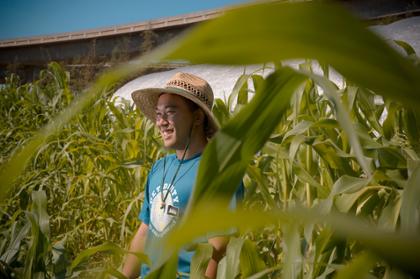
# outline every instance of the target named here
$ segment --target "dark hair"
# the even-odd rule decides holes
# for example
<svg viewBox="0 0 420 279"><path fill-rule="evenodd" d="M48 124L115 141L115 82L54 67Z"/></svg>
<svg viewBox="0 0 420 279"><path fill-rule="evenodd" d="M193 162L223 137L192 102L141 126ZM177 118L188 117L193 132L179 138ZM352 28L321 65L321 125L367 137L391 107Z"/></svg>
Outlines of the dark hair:
<svg viewBox="0 0 420 279"><path fill-rule="evenodd" d="M184 97L183 99L184 99L186 103L190 110L191 111L193 112L197 110L198 108L199 110L199 106L194 102L189 99L188 99Z"/></svg>
<svg viewBox="0 0 420 279"><path fill-rule="evenodd" d="M206 114L204 112L203 110L204 115L205 116L203 125L204 133L208 139L212 137L214 133L210 127L209 122L209 120ZM202 109L196 103L189 99L185 98L184 98L186 103L190 110L191 111L193 112L199 109Z"/></svg>

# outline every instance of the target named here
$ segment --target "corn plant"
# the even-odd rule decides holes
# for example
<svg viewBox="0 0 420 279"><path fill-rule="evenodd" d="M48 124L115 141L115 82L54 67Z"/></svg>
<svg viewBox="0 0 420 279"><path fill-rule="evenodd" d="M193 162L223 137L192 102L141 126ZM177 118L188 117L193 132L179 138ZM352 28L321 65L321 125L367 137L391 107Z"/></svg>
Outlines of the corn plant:
<svg viewBox="0 0 420 279"><path fill-rule="evenodd" d="M118 105L108 92L95 101L76 118L64 126L58 134L47 139L36 153L17 183L19 187L13 192L13 196L2 204L2 261L8 266L16 267L23 277L75 274L77 270L70 270L71 259L86 249L106 242L120 243L122 248L136 225L135 221L142 197L143 184L146 172L160 152L153 127L137 115L131 105L125 102ZM39 80L29 84L20 85L16 76L11 76L1 94L2 102L2 130L2 160L6 159L13 147L23 145L37 129L49 121L75 97L69 88L69 81L65 71L57 63L51 63L49 68L42 72Z"/></svg>
<svg viewBox="0 0 420 279"><path fill-rule="evenodd" d="M283 251L274 254L276 263L282 263L275 268L286 278L327 276L355 257L347 272L370 272L378 277L391 274L395 264L410 275L418 272L414 249L410 249L410 244L418 248L418 239L415 235L419 222L417 213L418 202L400 191L406 188L415 193L418 169L418 156L415 151L418 139L412 136L418 129L414 96L419 89L417 66L399 55L382 41L361 27L357 21L333 6L324 7L314 3L301 3L292 5L270 4L241 10L207 24L194 32L186 40L170 57L182 56L196 63L261 63L299 57L316 58L324 65L331 65L351 81L341 91L328 78L328 66L324 76L315 75L305 64L298 71L280 67L263 82L252 101L227 122L203 155L205 163L201 164L196 188L190 206L190 217L169 239L175 250L182 244L181 236L189 232L188 239L213 228L219 230L228 228L234 224L247 229L274 221L263 214L253 216L246 212L248 218L225 218L228 213L218 212L223 219L212 218L215 210L203 209L202 213L196 208L217 196L230 195L235 191L228 185L236 185L247 169L251 181L259 187L264 207L275 212L279 209L292 210L290 215L279 214L278 218L286 222L274 238ZM377 105L373 92L380 93L386 105L391 99L403 105L410 118L404 125L412 128L395 127L394 113L384 113L385 105ZM372 226L358 230L342 223L340 218L357 227L364 227L349 217L353 215L367 216ZM257 171L248 166L256 152L264 148L272 151L262 157ZM307 214L320 222L324 216L329 225L325 228L302 216L299 207L312 208ZM204 229L192 225L201 219L212 223ZM369 259L370 265L361 268L357 257L358 253L362 259ZM225 25L239 23L241 18L248 18L240 27L229 29ZM384 126L389 131L400 131L394 135L380 136ZM376 256L359 254L367 246ZM394 239L401 248L390 247L388 239ZM275 179L270 182L262 169L272 173ZM264 276L274 271L272 266L259 275ZM321 18L315 14L321 10L329 15ZM291 99L292 107L290 114L286 113ZM292 222L295 216L300 216L301 222ZM389 264L375 260L378 255ZM401 141L407 134L407 140L402 148ZM333 22L340 23L334 33ZM323 94L319 93L316 86L322 87ZM271 141L269 136L279 129ZM192 52L200 47L204 52ZM336 216L336 211L348 214ZM211 36L211 30L220 30ZM404 229L410 222L411 228ZM343 235L354 239L346 240Z"/></svg>
<svg viewBox="0 0 420 279"><path fill-rule="evenodd" d="M228 12L224 16L201 25L183 36L132 62L105 73L90 87L71 101L72 94L61 93L69 99L47 114L40 108L30 106L26 114L37 120L38 126L28 128L25 135L15 136L13 124L1 130L10 139L2 157L0 197L4 205L2 220L2 266L19 270L26 276L79 276L82 269L122 277L114 267L126 244L125 238L136 225L135 216L141 197L141 187L148 165L160 155L151 124L134 115L134 110L116 106L108 99L116 83L157 60L181 59L196 63L242 64L274 62L273 72L265 78L255 75L241 77L233 95L237 97L238 108L232 111L231 102L216 101L215 113L222 127L204 152L192 198L183 219L162 244L167 248L160 261L153 264L149 278L170 278L175 276L177 249L210 232L236 228L238 236L231 239L226 256L219 264L219 278L278 278L350 278L368 276L380 278L417 276L420 241L418 234L419 136L418 93L420 89L418 59L403 42L398 43L409 51L409 57L404 57L363 26L360 22L337 5L313 2L293 3L274 2L248 6ZM226 210L227 201L242 178L248 193L242 207L234 211ZM192 275L199 277L209 255L209 246L195 242L197 251L192 266ZM16 100L22 100L20 93L33 85L18 86L15 77L11 77L9 90ZM282 60L297 58L308 59L296 69L284 66ZM330 69L336 70L345 78L339 87L329 80ZM17 112L16 102L9 99L1 109L9 114ZM254 82L255 94L248 103L246 84L250 78ZM117 259L100 261L104 251L113 251ZM51 92L67 92L58 81ZM312 70L314 59L321 65L322 73ZM88 257L92 259L88 267L82 265ZM46 207L47 197L55 197Z"/></svg>

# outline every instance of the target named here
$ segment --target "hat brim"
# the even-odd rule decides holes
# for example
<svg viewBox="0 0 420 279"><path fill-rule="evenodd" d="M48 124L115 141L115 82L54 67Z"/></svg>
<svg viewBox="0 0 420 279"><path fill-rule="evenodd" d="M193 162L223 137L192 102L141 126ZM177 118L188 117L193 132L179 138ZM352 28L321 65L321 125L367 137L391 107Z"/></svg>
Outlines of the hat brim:
<svg viewBox="0 0 420 279"><path fill-rule="evenodd" d="M203 110L207 117L210 130L210 134L214 134L219 128L218 122L214 117L211 111L204 103L200 102L193 96L189 93L182 89L176 88L166 87L168 88L150 88L142 89L134 91L131 95L134 102L139 110L149 119L154 122L156 121L156 116L155 111L160 94L166 93L178 95L190 100L199 106Z"/></svg>

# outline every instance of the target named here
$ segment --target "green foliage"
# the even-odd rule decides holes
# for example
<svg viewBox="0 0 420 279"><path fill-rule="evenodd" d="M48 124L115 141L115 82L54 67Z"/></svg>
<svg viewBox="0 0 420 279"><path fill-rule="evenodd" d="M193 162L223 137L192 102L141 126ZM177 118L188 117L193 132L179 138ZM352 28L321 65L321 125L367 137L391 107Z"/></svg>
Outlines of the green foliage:
<svg viewBox="0 0 420 279"><path fill-rule="evenodd" d="M362 276L379 278L419 276L419 222L419 113L417 109L420 71L413 49L402 42L396 42L408 52L405 58L362 26L360 22L336 5L315 2L283 3L271 2L237 9L200 26L180 39L104 75L84 93L71 93L67 74L56 64L51 64L38 81L21 86L16 76L10 76L0 95L1 122L0 193L2 205L0 249L2 265L26 277L77 277L87 270L96 275L121 277L117 267L133 229L137 226L136 217L142 197L142 186L151 164L161 153L152 124L137 116L132 107L125 103L117 105L111 97L113 84L158 59L182 59L197 63L245 64L275 62L268 77L251 74L240 77L227 103L217 99L214 111L222 127L203 154L196 187L184 218L165 240L167 252L148 278L175 277L177 259L172 252L210 232L228 230L235 226L241 238L231 238L226 256L219 264L218 278L321 278ZM227 202L242 178L248 192L242 207L234 212L226 209ZM198 249L192 267L193 274L201 273L210 255L208 246L197 244ZM329 80L330 65L345 77L340 87ZM297 69L282 66L282 59L306 58ZM256 93L250 102L248 84L252 80ZM313 69L318 62L322 70L321 74Z"/></svg>
<svg viewBox="0 0 420 279"><path fill-rule="evenodd" d="M85 249L99 245L105 241L116 243L124 247L131 237L132 232L137 225L136 218L143 197L142 193L147 171L160 153L153 126L138 115L132 106L125 102L116 105L110 91L97 99L86 109L62 128L58 134L48 137L34 155L22 176L17 180L15 189L10 199L4 200L2 204L1 240L3 244L1 248L2 260L10 266L25 269L21 272L28 278L42 271L44 276L71 274L80 260L76 260L70 269L70 260ZM69 81L66 74L58 64L52 63L47 70L43 71L39 80L29 84L20 85L16 77L12 75L0 95L2 107L2 120L1 139L2 161L7 161L8 156L12 155L12 148L24 146L35 131L56 117L60 110L64 109L74 97L74 93L69 91ZM114 264L118 262L122 254L115 253ZM102 263L101 258L96 257L96 262ZM106 261L113 259L106 255ZM96 249L93 254L104 249Z"/></svg>
<svg viewBox="0 0 420 279"><path fill-rule="evenodd" d="M340 88L328 80L329 68L324 66L324 76L313 74L311 61L301 64L296 74L308 77L303 90L291 87L283 90L294 95L286 95L281 101L272 99L271 86L266 86L249 104L227 122L226 108L217 103L216 114L224 125L204 153L194 194L189 213L196 210L195 204L200 204L216 196L230 196L234 190L229 188L248 170L245 177L249 191L248 206L266 210L293 208L297 205L308 207L321 214L330 214L335 211L362 216L372 223L392 230L399 229L398 219L410 218L414 227L409 233L418 232L418 209L411 207L414 217L403 217L404 213L400 212L403 187L417 178L407 175L417 163L417 117L404 111L417 111L400 105L400 100L410 107L416 102L415 97L420 88L418 83L419 69L361 26L359 22L336 6L313 3L288 4L270 3L236 10L199 27L171 54L171 58L182 58L197 63L262 63L290 58L314 58L331 65L342 74L363 87L358 87L350 81ZM348 240L348 244L330 238L330 248L321 252L313 245L318 242L317 236L331 229L327 226L300 225L292 224L274 229L272 247L279 247L266 262L283 263L282 277L293 278L327 276L336 269L332 266L345 263L361 250L359 243ZM357 232L357 226L344 234L360 241L394 264L397 259L386 244L387 236L377 235L364 241ZM408 263L416 251L407 247L398 265L412 275L418 272L414 262ZM264 80L268 85L276 74L280 79L272 83L281 88L282 78L287 79L286 69L276 67L274 74ZM226 212L218 212L224 220L213 219L205 230L222 230L226 220ZM182 233L175 232L169 242L177 243L195 238L181 229ZM241 77L235 88L239 105L244 101L239 96L247 77ZM248 214L242 221L257 224L264 217L263 213L252 217ZM199 221L198 217L186 216L183 225ZM265 98L264 109L251 110L260 102L260 98ZM381 276L386 266L382 266L372 271L374 275ZM256 153L263 151L251 160L251 166L245 167L251 158L243 155ZM237 216L227 221L239 226ZM392 112L385 107L389 101L394 107ZM381 241L384 248L378 250L376 241ZM271 113L278 113L277 117L264 118ZM289 110L284 110L284 102L290 103ZM382 136L384 127L388 129L387 137ZM275 135L267 143L267 133ZM262 151L258 139L266 143ZM248 143L250 152L241 150ZM373 93L372 89L384 96L380 98ZM276 131L269 121L277 122ZM410 194L416 206L419 200ZM394 237L402 241L404 237L398 234ZM201 216L208 221L211 214ZM403 117L393 118L401 112ZM254 240L259 236L250 233ZM199 229L188 226L188 230ZM217 178L209 181L208 176ZM384 115L390 119L380 119ZM336 232L340 228L332 226ZM322 16L326 12L329 16Z"/></svg>
<svg viewBox="0 0 420 279"><path fill-rule="evenodd" d="M253 64L271 62L279 62L285 59L305 58L316 59L322 63L326 63L332 66L350 80L386 96L395 97L397 91L399 100L409 105L418 104L416 93L420 88L420 69L407 61L381 39L365 28L360 21L351 15L340 6L332 3L327 4L317 1L293 3L283 3L276 1L257 5L251 5L230 11L224 16L203 24L191 32L169 55L169 59L185 59L193 63L240 64Z"/></svg>

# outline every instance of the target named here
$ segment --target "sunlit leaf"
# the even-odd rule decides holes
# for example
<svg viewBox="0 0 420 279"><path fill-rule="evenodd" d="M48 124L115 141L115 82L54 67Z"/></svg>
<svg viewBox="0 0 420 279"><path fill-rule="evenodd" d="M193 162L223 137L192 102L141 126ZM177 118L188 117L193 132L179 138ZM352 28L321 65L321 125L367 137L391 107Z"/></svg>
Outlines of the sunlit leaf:
<svg viewBox="0 0 420 279"><path fill-rule="evenodd" d="M246 238L243 242L241 249L240 256L240 263L239 261L241 274L243 277L247 277L256 274L260 272L266 268L265 264L260 257L253 242L247 239Z"/></svg>
<svg viewBox="0 0 420 279"><path fill-rule="evenodd" d="M188 222L184 222L170 233L167 238L167 242L168 247L180 247L191 240L205 234L209 231L222 231L232 227L236 227L242 231L267 225L282 223L293 224L306 223L324 223L330 225L334 232L337 236L357 240L374 253L388 262L411 274L419 274L418 262L420 247L420 239L417 234L409 233L399 233L382 230L359 219L347 215L337 214L320 215L314 211L300 209L287 212L277 211L263 212L238 210L234 212L223 208L222 204L217 204L216 202L208 203L202 203L195 208L194 212L191 212L188 218ZM205 223L198 221L206 219Z"/></svg>
<svg viewBox="0 0 420 279"><path fill-rule="evenodd" d="M237 64L249 64L271 62L275 62L286 59L303 58L312 58L331 65L346 77L363 86L369 88L410 105L419 101L415 94L420 90L419 70L372 32L368 31L359 21L338 5L321 2L307 2L289 3L270 2L258 5L249 5L240 9L226 12L225 16L216 19L197 27L167 58L186 59L194 63Z"/></svg>
<svg viewBox="0 0 420 279"><path fill-rule="evenodd" d="M178 257L176 253L175 253L164 263L153 270L148 274L146 275L145 279L152 279L157 278L155 279L166 278L176 278L177 269L178 263Z"/></svg>
<svg viewBox="0 0 420 279"><path fill-rule="evenodd" d="M208 262L212 254L213 248L207 243L198 243L194 254L192 258L190 269L190 274L191 278L199 278L204 279L205 270L206 270Z"/></svg>
<svg viewBox="0 0 420 279"><path fill-rule="evenodd" d="M208 199L222 193L227 196L232 196L238 186L245 171L246 166L254 154L261 148L276 126L292 95L303 82L303 77L295 73L290 69L284 68L268 77L262 92L257 93L250 103L245 107L220 130L208 145L203 153L193 194L189 204L189 208L200 201ZM212 176L215 179L207 179Z"/></svg>

